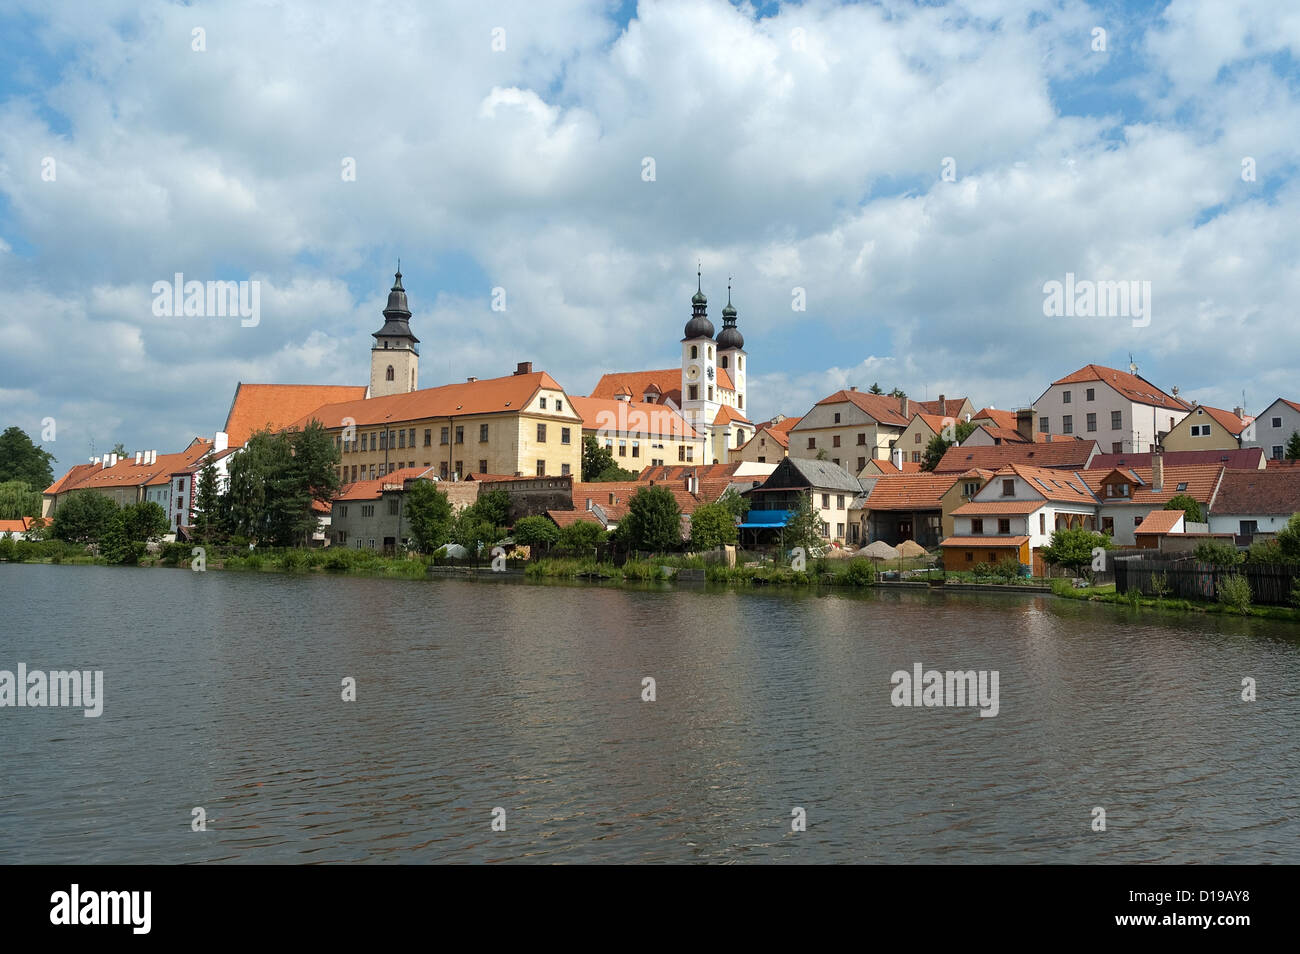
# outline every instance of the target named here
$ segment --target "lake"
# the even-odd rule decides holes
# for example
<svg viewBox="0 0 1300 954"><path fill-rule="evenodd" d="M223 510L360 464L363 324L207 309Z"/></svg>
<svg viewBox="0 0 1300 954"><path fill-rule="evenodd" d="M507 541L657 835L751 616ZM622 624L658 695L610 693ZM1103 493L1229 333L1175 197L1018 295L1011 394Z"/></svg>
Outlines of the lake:
<svg viewBox="0 0 1300 954"><path fill-rule="evenodd" d="M103 670L103 714L87 719L80 708L0 707L0 860L6 863L347 862L1300 862L1300 627L1285 622L1145 611L1042 597L897 591L744 592L659 584L647 589L444 579L417 581L345 576L0 564L0 670ZM977 707L894 706L891 675L923 668L998 672L998 714L986 718ZM1257 700L1242 701L1242 679L1257 681ZM1104 808L1106 831L1093 831L1094 808ZM191 830L196 807L204 810L206 831ZM654 701L642 701L644 678L654 679ZM355 701L342 700L346 678L355 679ZM807 830L791 830L802 808Z"/></svg>

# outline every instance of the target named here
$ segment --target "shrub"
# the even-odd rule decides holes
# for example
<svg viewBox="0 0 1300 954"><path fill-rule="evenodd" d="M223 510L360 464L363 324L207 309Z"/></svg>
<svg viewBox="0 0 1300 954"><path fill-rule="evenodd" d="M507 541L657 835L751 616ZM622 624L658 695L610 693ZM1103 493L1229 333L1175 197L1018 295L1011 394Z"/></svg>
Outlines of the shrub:
<svg viewBox="0 0 1300 954"><path fill-rule="evenodd" d="M171 542L162 544L159 553L159 564L167 566L186 566L192 558L193 543Z"/></svg>
<svg viewBox="0 0 1300 954"><path fill-rule="evenodd" d="M275 561L275 565L280 569L290 571L305 569L308 565L308 557L304 551L290 548L279 554Z"/></svg>
<svg viewBox="0 0 1300 954"><path fill-rule="evenodd" d="M1225 566L1234 566L1240 564L1245 556L1233 545L1211 541L1206 541L1197 545L1193 553L1195 560L1201 563Z"/></svg>
<svg viewBox="0 0 1300 954"><path fill-rule="evenodd" d="M0 561L10 561L14 560L15 548L15 542L10 533L5 533L0 538Z"/></svg>
<svg viewBox="0 0 1300 954"><path fill-rule="evenodd" d="M875 581L875 572L868 560L859 558L850 561L844 575L844 581L847 585L858 586L864 586L873 585Z"/></svg>
<svg viewBox="0 0 1300 954"><path fill-rule="evenodd" d="M1220 580L1217 589L1217 598L1219 602L1243 615L1247 614L1250 608L1252 596L1248 580L1243 576L1234 574Z"/></svg>

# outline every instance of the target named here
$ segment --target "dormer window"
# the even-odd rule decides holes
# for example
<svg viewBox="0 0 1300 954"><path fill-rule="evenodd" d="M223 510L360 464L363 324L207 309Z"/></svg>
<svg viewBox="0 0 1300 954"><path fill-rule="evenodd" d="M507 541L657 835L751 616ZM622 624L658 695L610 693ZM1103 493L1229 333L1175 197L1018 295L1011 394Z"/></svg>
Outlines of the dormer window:
<svg viewBox="0 0 1300 954"><path fill-rule="evenodd" d="M1014 496L1015 492L1015 479L1004 479L1002 482L1002 496Z"/></svg>

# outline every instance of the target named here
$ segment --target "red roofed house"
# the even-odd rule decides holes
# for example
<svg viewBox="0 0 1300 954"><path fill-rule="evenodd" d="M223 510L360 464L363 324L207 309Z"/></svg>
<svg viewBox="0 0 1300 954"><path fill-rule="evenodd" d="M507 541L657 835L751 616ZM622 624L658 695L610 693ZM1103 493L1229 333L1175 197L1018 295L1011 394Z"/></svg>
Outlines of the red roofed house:
<svg viewBox="0 0 1300 954"><path fill-rule="evenodd" d="M171 475L189 468L211 454L215 445L211 441L196 437L183 451L171 454L158 455L156 451L143 451L124 457L111 454L93 459L89 465L77 465L43 492L42 516L51 517L69 493L80 490L90 490L107 496L119 506L148 501L157 502L171 517L175 512L171 497Z"/></svg>
<svg viewBox="0 0 1300 954"><path fill-rule="evenodd" d="M1255 418L1253 433L1243 436L1242 447L1262 447L1270 460L1280 460L1286 456L1286 448L1292 436L1300 432L1300 403L1279 397Z"/></svg>
<svg viewBox="0 0 1300 954"><path fill-rule="evenodd" d="M788 455L789 441L789 431L802 419L778 414L769 420L758 424L755 433L747 442L729 455L731 460L740 460L758 463L775 463Z"/></svg>
<svg viewBox="0 0 1300 954"><path fill-rule="evenodd" d="M612 399L573 396L570 401L581 419L583 436L593 436L602 447L610 451L617 465L635 472L646 466L660 466L675 462L698 464L706 460L708 449L705 436L694 429L673 405L641 401L625 394Z"/></svg>
<svg viewBox="0 0 1300 954"><path fill-rule="evenodd" d="M1135 531L1153 509L1160 508L1175 496L1186 495L1197 501L1205 512L1214 513L1216 496L1225 471L1222 464L1166 465L1161 454L1153 454L1151 466L1087 470L1080 473L1100 502L1099 513L1101 531L1110 534L1117 545L1126 546L1135 544Z"/></svg>
<svg viewBox="0 0 1300 954"><path fill-rule="evenodd" d="M1256 535L1271 535L1284 528L1293 514L1300 513L1300 467L1270 467L1265 470L1229 470L1224 473L1218 492L1209 510L1209 530L1214 533L1234 533L1241 544L1249 544Z"/></svg>
<svg viewBox="0 0 1300 954"><path fill-rule="evenodd" d="M1037 431L1044 434L1063 434L1097 441L1102 450L1118 453L1147 451L1175 428L1192 409L1191 405L1175 395L1168 394L1135 373L1089 364L1053 383L1034 404L1038 420Z"/></svg>
<svg viewBox="0 0 1300 954"><path fill-rule="evenodd" d="M1161 443L1166 452L1219 450L1224 451L1240 449L1243 434L1248 432L1254 418L1246 415L1240 406L1232 411L1194 403L1192 410L1164 438Z"/></svg>
<svg viewBox="0 0 1300 954"><path fill-rule="evenodd" d="M1134 531L1136 547L1140 549L1159 549L1162 537L1172 534L1182 534L1186 532L1186 513L1182 510L1173 510L1157 509L1149 512Z"/></svg>
<svg viewBox="0 0 1300 954"><path fill-rule="evenodd" d="M899 398L865 393L853 387L833 393L817 402L789 432L789 456L813 460L824 450L826 459L855 474L861 474L868 461L889 459L894 445L912 420L913 404L907 396Z"/></svg>

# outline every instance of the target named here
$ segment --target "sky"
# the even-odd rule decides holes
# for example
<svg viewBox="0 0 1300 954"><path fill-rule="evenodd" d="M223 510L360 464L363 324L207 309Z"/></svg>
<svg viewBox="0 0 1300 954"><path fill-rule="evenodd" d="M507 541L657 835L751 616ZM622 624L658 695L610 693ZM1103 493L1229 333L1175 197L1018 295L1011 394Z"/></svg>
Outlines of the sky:
<svg viewBox="0 0 1300 954"><path fill-rule="evenodd" d="M0 427L17 424L57 456L56 473L112 446L170 452L222 428L237 383L367 384L370 348L399 256L421 350L421 387L506 374L527 359L575 394L588 393L602 372L677 366L698 263L716 327L729 283L750 358L748 416L796 415L843 386L902 388L914 398L968 395L977 407L1029 405L1056 379L1088 363L1127 368L1191 400L1257 413L1279 396L1300 399L1300 177L1300 5L1291 0L1109 2L970 0L844 4L567 0L508 3L47 2L0 2ZM154 284L184 280L258 282L259 319L155 314ZM1151 295L1124 314L1046 314L1049 283L1125 282Z"/></svg>

